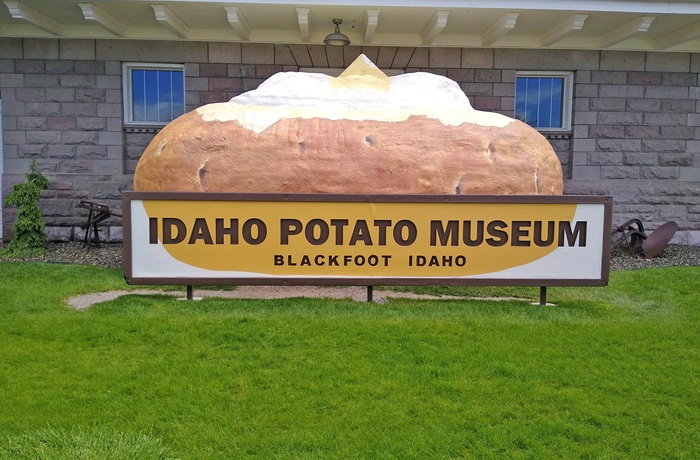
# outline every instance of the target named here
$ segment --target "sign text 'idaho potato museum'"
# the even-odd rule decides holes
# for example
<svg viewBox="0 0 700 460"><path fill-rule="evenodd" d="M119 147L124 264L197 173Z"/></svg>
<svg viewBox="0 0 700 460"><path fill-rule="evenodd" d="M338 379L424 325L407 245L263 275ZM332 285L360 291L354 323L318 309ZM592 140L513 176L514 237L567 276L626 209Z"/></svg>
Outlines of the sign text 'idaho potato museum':
<svg viewBox="0 0 700 460"><path fill-rule="evenodd" d="M292 195L125 192L123 205L125 221L125 276L129 282L139 284L323 284L369 285L428 284L600 285L607 284L608 275L611 202L610 197L558 196L494 196Z"/></svg>

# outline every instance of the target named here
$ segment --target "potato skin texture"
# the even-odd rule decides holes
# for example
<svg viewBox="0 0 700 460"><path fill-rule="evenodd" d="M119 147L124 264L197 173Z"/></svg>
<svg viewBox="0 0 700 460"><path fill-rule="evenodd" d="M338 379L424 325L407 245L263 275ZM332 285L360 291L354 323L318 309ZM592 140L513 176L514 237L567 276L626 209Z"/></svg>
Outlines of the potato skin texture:
<svg viewBox="0 0 700 460"><path fill-rule="evenodd" d="M532 194L559 195L563 193L563 179L561 165L549 142L538 131L515 119L504 127L484 126L465 122L456 126L446 125L438 120L420 115L409 116L404 122L313 118L282 118L260 133L249 130L236 121L205 121L197 111L191 111L171 122L158 133L144 152L135 170L134 189L139 191L272 193L377 194L506 194Z"/></svg>

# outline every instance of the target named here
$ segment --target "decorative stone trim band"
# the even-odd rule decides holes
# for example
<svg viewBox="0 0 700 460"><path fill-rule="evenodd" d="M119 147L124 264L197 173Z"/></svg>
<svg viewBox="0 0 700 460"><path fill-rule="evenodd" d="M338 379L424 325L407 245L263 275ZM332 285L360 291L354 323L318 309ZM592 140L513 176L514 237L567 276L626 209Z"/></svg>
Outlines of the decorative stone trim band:
<svg viewBox="0 0 700 460"><path fill-rule="evenodd" d="M156 134L161 131L162 127L135 127L125 126L122 130L126 133L152 134Z"/></svg>
<svg viewBox="0 0 700 460"><path fill-rule="evenodd" d="M543 136L549 140L567 140L572 138L572 134L570 133L543 133Z"/></svg>

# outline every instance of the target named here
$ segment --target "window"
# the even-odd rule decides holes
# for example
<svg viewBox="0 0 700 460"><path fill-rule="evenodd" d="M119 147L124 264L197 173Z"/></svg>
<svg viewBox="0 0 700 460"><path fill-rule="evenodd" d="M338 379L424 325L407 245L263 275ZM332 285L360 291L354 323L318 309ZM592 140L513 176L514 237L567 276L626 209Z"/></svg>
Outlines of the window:
<svg viewBox="0 0 700 460"><path fill-rule="evenodd" d="M515 117L541 131L566 131L571 130L572 73L568 72L517 72L516 77L515 102Z"/></svg>
<svg viewBox="0 0 700 460"><path fill-rule="evenodd" d="M183 114L185 109L184 65L145 64L127 63L123 65L124 81L124 99L125 123L131 124L164 125Z"/></svg>

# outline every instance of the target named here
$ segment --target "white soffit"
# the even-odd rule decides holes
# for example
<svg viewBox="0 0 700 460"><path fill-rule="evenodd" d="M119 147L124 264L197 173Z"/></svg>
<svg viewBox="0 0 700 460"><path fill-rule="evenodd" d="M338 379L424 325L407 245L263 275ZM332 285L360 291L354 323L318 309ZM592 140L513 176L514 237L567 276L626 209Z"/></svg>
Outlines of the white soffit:
<svg viewBox="0 0 700 460"><path fill-rule="evenodd" d="M89 3L79 3L78 5L81 9L86 20L93 21L112 34L118 37L126 37L126 27L120 22L101 10L95 4Z"/></svg>
<svg viewBox="0 0 700 460"><path fill-rule="evenodd" d="M238 35L241 40L245 41L249 40L250 32L250 27L245 17L238 6L226 6L224 8L227 14L227 19L229 23L234 30Z"/></svg>
<svg viewBox="0 0 700 460"><path fill-rule="evenodd" d="M169 29L179 38L184 39L188 39L190 32L190 27L181 20L167 5L161 4L151 4L155 14L156 20Z"/></svg>
<svg viewBox="0 0 700 460"><path fill-rule="evenodd" d="M379 21L379 17L381 10L371 9L373 10L366 10L365 22L364 27L364 34L363 43L367 44L371 44Z"/></svg>
<svg viewBox="0 0 700 460"><path fill-rule="evenodd" d="M53 36L60 36L64 35L64 26L59 22L52 19L40 11L32 8L23 3L16 1L4 1L5 4L12 18L29 24Z"/></svg>
<svg viewBox="0 0 700 460"><path fill-rule="evenodd" d="M508 12L502 16L495 22L489 26L487 30L481 34L481 42L482 46L492 46L498 39L512 31L515 28L517 19L521 14L517 12Z"/></svg>
<svg viewBox="0 0 700 460"><path fill-rule="evenodd" d="M304 43L309 42L310 38L310 28L309 24L310 18L310 8L296 8L299 27L300 33L301 38Z"/></svg>
<svg viewBox="0 0 700 460"><path fill-rule="evenodd" d="M264 43L322 44L324 37L333 31L333 17L342 19L341 31L349 37L353 45L400 46L486 47L545 48L700 51L700 0L671 1L573 0L351 0L329 1L313 0L297 3L290 0L275 0L236 2L220 0L199 1L195 0L0 0L0 37L111 38L169 40L244 41Z"/></svg>

